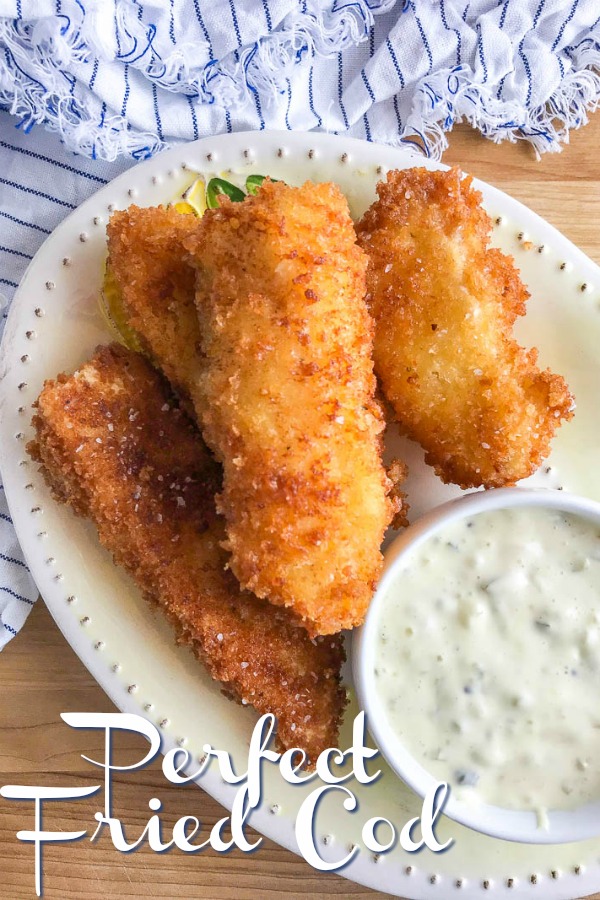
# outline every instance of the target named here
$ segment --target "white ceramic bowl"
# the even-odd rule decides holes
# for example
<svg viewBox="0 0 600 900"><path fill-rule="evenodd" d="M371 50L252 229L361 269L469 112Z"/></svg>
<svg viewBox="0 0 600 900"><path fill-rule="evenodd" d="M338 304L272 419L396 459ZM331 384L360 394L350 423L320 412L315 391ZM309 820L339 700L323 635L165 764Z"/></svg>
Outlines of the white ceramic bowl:
<svg viewBox="0 0 600 900"><path fill-rule="evenodd" d="M469 494L439 506L420 518L393 541L386 550L384 572L370 607L365 624L353 634L352 654L353 676L361 707L366 711L368 727L380 750L393 770L419 795L423 796L438 780L408 751L390 725L379 696L374 676L376 645L380 607L390 584L409 553L451 522L483 512L514 507L543 507L581 516L600 526L600 503L559 491L542 489L504 488ZM488 804L468 802L458 799L450 792L445 808L446 815L466 826L501 839L530 843L564 843L592 838L600 835L600 799L572 810L550 810L544 827L540 827L535 811L507 809Z"/></svg>

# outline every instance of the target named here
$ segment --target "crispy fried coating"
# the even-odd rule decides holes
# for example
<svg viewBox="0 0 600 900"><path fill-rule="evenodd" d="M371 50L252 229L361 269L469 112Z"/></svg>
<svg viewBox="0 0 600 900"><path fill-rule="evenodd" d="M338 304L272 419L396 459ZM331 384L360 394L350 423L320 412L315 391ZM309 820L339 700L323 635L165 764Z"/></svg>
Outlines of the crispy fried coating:
<svg viewBox="0 0 600 900"><path fill-rule="evenodd" d="M108 261L114 281L120 290L123 306L123 317L136 334L144 351L167 378L188 412L194 414L190 396L198 374L198 353L200 342L200 331L194 300L195 271L187 264L183 239L196 229L195 216L181 214L173 208L160 207L142 208L132 205L127 210L114 212L107 225Z"/></svg>
<svg viewBox="0 0 600 900"><path fill-rule="evenodd" d="M524 314L528 294L511 257L489 247L491 220L481 206L481 195L457 169L445 172L417 168L390 172L377 189L378 197L357 226L359 243L369 256L368 300L375 322L375 367L385 395L395 411L402 432L420 443L426 452L425 459L445 482L455 482L463 488L507 486L530 475L548 454L550 442L561 420L571 418L573 399L562 377L537 367L537 350L521 348L511 332L516 317Z"/></svg>
<svg viewBox="0 0 600 900"><path fill-rule="evenodd" d="M101 347L94 357L73 375L46 382L39 399L34 422L37 437L28 449L40 463L55 496L95 523L102 543L150 600L159 605L174 625L179 643L188 644L228 695L262 713L271 712L277 716L280 748L301 747L313 763L324 748L336 745L339 724L346 700L339 678L344 649L339 636L310 640L304 628L293 622L288 610L279 610L241 589L232 574L226 570L226 555L220 545L224 537L223 520L216 514L214 496L219 484L219 471L195 427L174 402L168 385L143 357L123 347Z"/></svg>
<svg viewBox="0 0 600 900"><path fill-rule="evenodd" d="M306 183L301 189L267 181L259 192L240 203L224 201L220 208L207 211L184 243L197 270L196 299L200 325L201 358L193 399L205 439L224 468L224 482L218 505L226 520L230 566L242 586L278 605L294 608L311 634L331 634L362 623L381 569L381 540L398 504L388 496L391 486L381 462L382 412L376 401L372 356L373 325L364 300L366 258L358 247L346 200L336 185Z"/></svg>
<svg viewBox="0 0 600 900"><path fill-rule="evenodd" d="M201 350L200 329L194 298L195 275L182 241L196 230L195 217L177 212L174 208L160 207L140 208L133 205L124 210L113 213L107 227L111 283L118 289L121 301L120 318L132 329L144 352L167 377L186 411L197 420L192 398L199 373L198 354ZM407 476L407 468L401 460L394 460L387 469L389 495L393 517L391 524L395 528L408 526L408 504L402 486Z"/></svg>

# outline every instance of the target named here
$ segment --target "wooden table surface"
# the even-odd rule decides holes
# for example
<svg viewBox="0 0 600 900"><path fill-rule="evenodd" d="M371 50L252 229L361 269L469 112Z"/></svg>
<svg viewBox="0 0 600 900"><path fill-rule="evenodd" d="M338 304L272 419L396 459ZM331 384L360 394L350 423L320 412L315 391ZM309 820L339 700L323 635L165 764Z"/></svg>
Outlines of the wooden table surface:
<svg viewBox="0 0 600 900"><path fill-rule="evenodd" d="M321 874L289 852L266 840L257 854L247 856L237 850L225 856L212 851L189 857L179 852L159 855L145 848L128 855L120 854L106 838L93 846L87 840L45 848L44 896L50 899L98 900L106 896L125 898L192 898L231 900L349 896L371 900L385 896L357 886L336 875ZM22 633L0 653L0 783L73 786L97 782L90 777L91 767L81 759L81 752L101 759L101 740L95 732L76 731L61 723L60 713L67 711L107 712L115 709L64 640L42 602L37 603ZM600 228L597 221L600 204L600 114L588 126L572 135L570 146L537 162L527 143L493 145L465 126L454 130L445 158L509 193L545 217L600 264ZM116 779L115 812L122 815L135 838L148 818L147 800L156 794L162 798L165 825L193 812L209 827L224 814L220 805L195 786L183 788L168 785L156 763L144 771ZM16 841L15 831L32 826L32 805L0 800L0 897L15 900L34 897L32 846ZM48 804L43 827L69 831L89 827L98 800Z"/></svg>

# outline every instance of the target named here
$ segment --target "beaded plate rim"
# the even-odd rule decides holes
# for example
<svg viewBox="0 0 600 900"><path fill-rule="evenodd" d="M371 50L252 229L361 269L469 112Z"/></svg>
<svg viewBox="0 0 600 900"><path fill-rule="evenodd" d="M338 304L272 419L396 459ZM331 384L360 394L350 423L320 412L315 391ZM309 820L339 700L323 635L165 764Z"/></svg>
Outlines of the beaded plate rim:
<svg viewBox="0 0 600 900"><path fill-rule="evenodd" d="M56 289L60 271L83 265L87 243L96 242L112 210L136 201L144 205L162 201L166 189L199 170L234 166L261 168L278 159L297 164L307 179L318 164L327 168L333 181L337 169L357 166L368 169L371 176L380 175L390 168L422 164L430 168L448 168L416 156L408 151L330 135L278 132L248 133L207 138L170 149L118 176L79 207L50 236L30 264L13 299L0 352L0 450L8 504L28 564L46 604L69 644L119 709L147 716L159 725L163 733L163 751L186 744L186 738L172 731L167 709L157 710L139 686L145 678L123 678L121 663L104 653L108 636L94 633L93 617L69 587L69 560L58 552L48 555L44 548L48 535L43 526L44 504L53 502L33 472L34 468L23 448L30 434L27 413L36 393L27 376L47 327L46 308ZM600 888L600 862L587 860L568 872L537 873L476 881L460 874L451 882L416 863L394 872L366 852L339 873L372 888L414 898L440 898L440 887L456 889L460 896L527 896L543 883L545 898L566 898ZM553 227L517 201L489 185L475 181L498 228L515 227L515 242L525 250L533 249L561 272L566 290L600 296L600 268ZM258 831L297 854L292 821L281 814L277 803L271 799L253 814L252 824ZM210 772L202 778L201 786L229 809L236 790ZM48 370L46 378L57 374Z"/></svg>

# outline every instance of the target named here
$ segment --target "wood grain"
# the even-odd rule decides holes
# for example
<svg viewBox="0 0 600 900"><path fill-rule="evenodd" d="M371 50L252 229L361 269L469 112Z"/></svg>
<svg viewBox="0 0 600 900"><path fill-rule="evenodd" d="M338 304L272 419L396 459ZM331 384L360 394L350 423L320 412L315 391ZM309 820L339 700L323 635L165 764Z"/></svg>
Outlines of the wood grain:
<svg viewBox="0 0 600 900"><path fill-rule="evenodd" d="M45 849L45 897L49 900L96 900L108 896L124 898L198 898L216 900L279 900L283 898L331 898L343 896L373 900L386 897L353 884L337 876L320 874L292 854L266 839L260 851L249 858L238 851L224 856L211 851L189 857L177 852L158 855L144 848L130 855L118 854L104 837L95 846L85 841ZM0 784L14 783L77 786L90 782L90 766L81 759L81 753L100 754L102 744L96 733L76 732L60 722L61 711L109 711L115 709L67 644L41 602L34 609L23 632L0 654ZM526 143L493 145L468 127L457 128L451 136L446 160L512 194L549 220L600 264L600 233L596 215L600 198L600 114L587 127L572 135L571 145L561 154L548 154L539 163ZM161 797L166 825L193 811L207 829L223 814L221 806L196 787L168 787L157 764L116 781L115 811L122 810L134 838L148 819L147 800L156 794ZM16 840L15 831L28 826L26 807L0 799L0 899L27 900L33 897L33 849ZM97 800L49 804L44 827L68 830L89 827ZM124 757L137 755L140 745L130 737L119 742Z"/></svg>

